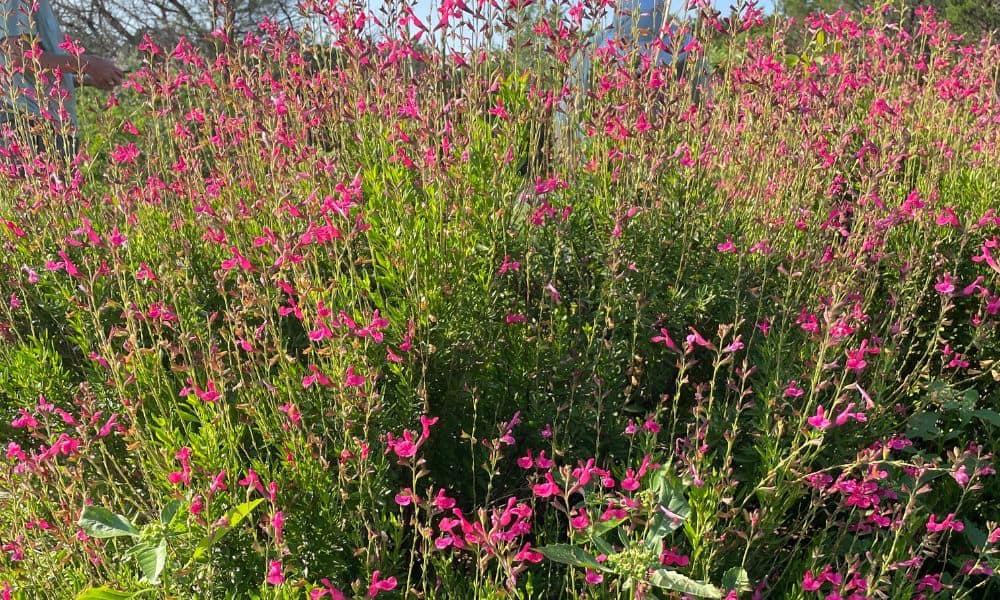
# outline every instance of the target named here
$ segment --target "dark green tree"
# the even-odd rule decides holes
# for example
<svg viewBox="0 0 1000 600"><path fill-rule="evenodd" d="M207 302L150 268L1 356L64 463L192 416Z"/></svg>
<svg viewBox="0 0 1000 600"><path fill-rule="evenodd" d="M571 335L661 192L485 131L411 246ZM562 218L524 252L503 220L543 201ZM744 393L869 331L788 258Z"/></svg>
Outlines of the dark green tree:
<svg viewBox="0 0 1000 600"><path fill-rule="evenodd" d="M953 32L965 35L974 41L985 35L996 35L1000 30L1000 0L901 0L894 4L911 14L919 6L932 6L943 19L951 22ZM851 11L859 10L872 3L862 0L776 0L776 9L783 14L799 18L817 10L832 11L842 8Z"/></svg>

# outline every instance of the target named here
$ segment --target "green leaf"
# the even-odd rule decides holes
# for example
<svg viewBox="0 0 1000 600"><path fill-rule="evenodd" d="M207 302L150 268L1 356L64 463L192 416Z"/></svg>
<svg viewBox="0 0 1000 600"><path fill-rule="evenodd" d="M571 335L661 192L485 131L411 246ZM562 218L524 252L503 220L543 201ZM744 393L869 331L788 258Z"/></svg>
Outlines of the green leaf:
<svg viewBox="0 0 1000 600"><path fill-rule="evenodd" d="M740 567L733 567L724 572L721 582L722 588L726 590L747 591L751 589L751 585L749 576L746 570Z"/></svg>
<svg viewBox="0 0 1000 600"><path fill-rule="evenodd" d="M165 565L167 556L167 543L165 538L161 538L157 540L143 541L137 543L130 549L129 554L135 556L146 581L151 584L157 585Z"/></svg>
<svg viewBox="0 0 1000 600"><path fill-rule="evenodd" d="M566 544L554 544L538 548L536 549L550 560L563 564L577 567L588 568L595 570L609 571L610 570L597 562L596 558L577 546Z"/></svg>
<svg viewBox="0 0 1000 600"><path fill-rule="evenodd" d="M938 415L934 413L922 412L910 416L907 437L923 439L929 441L937 440L943 433L937 426Z"/></svg>
<svg viewBox="0 0 1000 600"><path fill-rule="evenodd" d="M718 599L722 597L721 591L713 585L706 582L696 581L677 572L666 569L658 569L651 574L650 583L655 586L665 589L692 595L698 597L705 598Z"/></svg>
<svg viewBox="0 0 1000 600"><path fill-rule="evenodd" d="M78 524L88 535L98 538L109 538L127 535L135 537L139 536L139 531L123 516L115 514L105 508L94 506L85 506L82 512Z"/></svg>
<svg viewBox="0 0 1000 600"><path fill-rule="evenodd" d="M231 510L225 517L228 526L224 526L217 529L201 540L195 549L188 563L188 566L203 556L211 547L215 543L223 537L234 527L247 517L264 499L257 499L252 501L241 504Z"/></svg>
<svg viewBox="0 0 1000 600"><path fill-rule="evenodd" d="M665 467L661 467L654 479L654 489L658 494L658 502L655 513L651 520L645 536L645 543L648 548L655 549L659 547L665 537L679 528L690 516L691 510L684 494L684 489L680 485L673 483Z"/></svg>
<svg viewBox="0 0 1000 600"><path fill-rule="evenodd" d="M612 545L608 542L602 538L597 536L591 536L590 540L592 542L599 552L604 554L609 555L614 553L614 549Z"/></svg>
<svg viewBox="0 0 1000 600"><path fill-rule="evenodd" d="M76 596L76 600L127 600L133 598L133 594L129 593L121 592L105 587L90 588L81 592Z"/></svg>
<svg viewBox="0 0 1000 600"><path fill-rule="evenodd" d="M165 526L169 526L172 522L177 514L180 506L180 500L174 499L168 503L162 508L160 517L161 523Z"/></svg>
<svg viewBox="0 0 1000 600"><path fill-rule="evenodd" d="M991 410L982 409L978 410L971 411L972 416L994 427L1000 427L1000 413Z"/></svg>
<svg viewBox="0 0 1000 600"><path fill-rule="evenodd" d="M600 521L593 524L591 528L591 536L602 536L620 525L628 519L626 518L617 518L615 519L610 519L606 521Z"/></svg>
<svg viewBox="0 0 1000 600"><path fill-rule="evenodd" d="M239 505L232 509L227 515L228 523L230 528L234 527L240 523L244 519L261 503L263 502L263 499L257 499Z"/></svg>

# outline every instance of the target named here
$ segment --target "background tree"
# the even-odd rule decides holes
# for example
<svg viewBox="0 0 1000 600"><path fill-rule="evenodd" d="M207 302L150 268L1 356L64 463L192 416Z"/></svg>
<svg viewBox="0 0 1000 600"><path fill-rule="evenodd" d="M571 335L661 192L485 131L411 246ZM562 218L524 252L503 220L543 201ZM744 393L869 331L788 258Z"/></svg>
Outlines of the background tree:
<svg viewBox="0 0 1000 600"><path fill-rule="evenodd" d="M78 40L91 52L113 54L125 49L134 49L147 33L158 43L165 44L176 41L181 35L196 39L218 27L236 33L249 30L264 18L291 23L299 18L295 0L53 0L53 4L60 17L66 33Z"/></svg>
<svg viewBox="0 0 1000 600"><path fill-rule="evenodd" d="M985 35L996 35L1000 30L1000 0L903 0L894 4L900 5L911 14L914 9L922 5L933 7L941 17L951 23L953 31L960 34L966 34L977 40ZM840 8L852 11L859 10L872 3L862 0L777 0L775 9L789 16L800 18L817 10L834 11Z"/></svg>

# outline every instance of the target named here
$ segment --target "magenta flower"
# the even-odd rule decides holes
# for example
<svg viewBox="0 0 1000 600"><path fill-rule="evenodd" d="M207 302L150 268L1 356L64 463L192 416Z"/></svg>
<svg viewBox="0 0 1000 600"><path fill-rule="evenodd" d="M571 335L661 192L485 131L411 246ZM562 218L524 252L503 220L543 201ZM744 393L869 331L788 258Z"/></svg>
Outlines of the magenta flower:
<svg viewBox="0 0 1000 600"><path fill-rule="evenodd" d="M364 385L367 379L362 375L355 372L353 365L348 366L345 378L345 385L348 387L360 387Z"/></svg>
<svg viewBox="0 0 1000 600"><path fill-rule="evenodd" d="M545 476L546 482L541 484L534 485L532 489L535 495L542 498L547 498L559 494L561 490L554 480L554 479L551 473L546 473Z"/></svg>
<svg viewBox="0 0 1000 600"><path fill-rule="evenodd" d="M832 423L825 415L825 410L823 406L819 404L815 415L807 419L808 423L815 428L820 430L824 430L830 427Z"/></svg>
<svg viewBox="0 0 1000 600"><path fill-rule="evenodd" d="M570 524L572 528L577 530L586 529L590 524L590 519L585 508L581 508L578 515L570 519Z"/></svg>
<svg viewBox="0 0 1000 600"><path fill-rule="evenodd" d="M652 337L651 340L654 343L662 343L668 348L676 352L680 352L680 350L675 343L670 337L668 332L666 328L661 328L660 331L661 335Z"/></svg>
<svg viewBox="0 0 1000 600"><path fill-rule="evenodd" d="M538 563L542 561L544 557L541 553L532 549L530 543L525 543L524 545L514 558L517 561L534 563Z"/></svg>
<svg viewBox="0 0 1000 600"><path fill-rule="evenodd" d="M511 313L505 316L505 320L506 324L510 325L524 323L527 321L527 317L525 315L518 313Z"/></svg>
<svg viewBox="0 0 1000 600"><path fill-rule="evenodd" d="M690 563L690 558L687 556L679 553L676 548L665 548L659 558L660 564L666 566L674 566L687 567Z"/></svg>
<svg viewBox="0 0 1000 600"><path fill-rule="evenodd" d="M395 577L390 577L386 579L380 579L380 572L377 570L373 572L371 579L371 583L366 594L368 598L374 598L383 591L392 591L397 585L397 581Z"/></svg>
<svg viewBox="0 0 1000 600"><path fill-rule="evenodd" d="M805 393L803 389L799 388L796 380L791 380L788 385L784 391L784 396L790 398L796 398L801 397Z"/></svg>
<svg viewBox="0 0 1000 600"><path fill-rule="evenodd" d="M392 452L396 454L401 459L406 459L411 458L416 454L417 448L417 444L413 442L413 437L411 432L407 430L403 432L403 438L394 438L391 433L387 434L387 443Z"/></svg>
<svg viewBox="0 0 1000 600"><path fill-rule="evenodd" d="M326 589L321 589L317 588L312 590L309 596L309 600L319 600L319 599L327 596L332 600L348 600L348 597L341 591L338 588L334 587L328 579L324 578L320 580Z"/></svg>
<svg viewBox="0 0 1000 600"><path fill-rule="evenodd" d="M955 285L950 273L946 273L942 276L937 276L937 282L934 287L939 294L947 296L953 294L955 290Z"/></svg>
<svg viewBox="0 0 1000 600"><path fill-rule="evenodd" d="M953 513L949 513L944 520L939 523L935 521L935 515L931 514L926 525L929 532L940 532L949 530L957 532L960 532L964 530L964 523L959 520L955 520L955 516Z"/></svg>
<svg viewBox="0 0 1000 600"><path fill-rule="evenodd" d="M285 582L285 578L283 574L283 568L280 560L270 561L270 565L267 576L267 584L276 586Z"/></svg>

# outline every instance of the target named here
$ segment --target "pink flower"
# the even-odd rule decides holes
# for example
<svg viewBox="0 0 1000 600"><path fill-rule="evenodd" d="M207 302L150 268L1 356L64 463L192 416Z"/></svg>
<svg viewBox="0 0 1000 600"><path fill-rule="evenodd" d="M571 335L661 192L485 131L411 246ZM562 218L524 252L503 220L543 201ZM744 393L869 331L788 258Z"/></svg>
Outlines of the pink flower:
<svg viewBox="0 0 1000 600"><path fill-rule="evenodd" d="M667 548L661 554L659 560L661 565L668 566L675 566L686 567L690 565L690 560L688 556L678 553L675 548Z"/></svg>
<svg viewBox="0 0 1000 600"><path fill-rule="evenodd" d="M443 488L438 490L433 502L434 507L439 510L448 510L454 508L456 504L456 500L447 496Z"/></svg>
<svg viewBox="0 0 1000 600"><path fill-rule="evenodd" d="M594 571L590 569L586 569L585 580L587 584L591 585L595 585L599 584L604 581L603 575L598 572Z"/></svg>
<svg viewBox="0 0 1000 600"><path fill-rule="evenodd" d="M366 595L370 598L373 598L383 591L392 591L397 585L397 581L395 577L390 577L386 579L380 579L380 572L376 570L372 573L371 582Z"/></svg>
<svg viewBox="0 0 1000 600"><path fill-rule="evenodd" d="M980 561L975 561L970 559L962 566L961 573L969 575L978 575L991 576L994 574L994 570L984 562Z"/></svg>
<svg viewBox="0 0 1000 600"><path fill-rule="evenodd" d="M867 420L866 415L860 412L850 412L854 407L856 403L850 402L842 412L837 415L834 422L837 426L841 426L845 424L850 420L853 420L857 422L866 422Z"/></svg>
<svg viewBox="0 0 1000 600"><path fill-rule="evenodd" d="M823 582L821 578L819 579L813 577L811 571L807 571L803 577L802 586L803 591L818 591L820 588Z"/></svg>
<svg viewBox="0 0 1000 600"><path fill-rule="evenodd" d="M362 375L355 373L353 365L349 365L347 369L345 380L345 385L348 387L360 387L364 385L367 379Z"/></svg>
<svg viewBox="0 0 1000 600"><path fill-rule="evenodd" d="M920 591L929 590L934 593L940 592L943 588L942 584L941 584L939 575L931 575L929 574L920 579L917 586L917 590Z"/></svg>
<svg viewBox="0 0 1000 600"><path fill-rule="evenodd" d="M168 480L175 485L182 483L185 485L189 485L191 481L191 472L190 463L191 449L187 447L181 447L174 456L181 464L181 471L171 472L168 476Z"/></svg>
<svg viewBox="0 0 1000 600"><path fill-rule="evenodd" d="M527 321L527 317L525 315L517 313L509 313L505 318L506 324L510 325L524 323Z"/></svg>
<svg viewBox="0 0 1000 600"><path fill-rule="evenodd" d="M988 537L988 543L993 544L997 544L1000 540L1000 527L994 528L991 532Z"/></svg>
<svg viewBox="0 0 1000 600"><path fill-rule="evenodd" d="M954 519L955 515L953 513L949 513L944 520L939 523L935 522L935 515L931 514L926 525L929 532L940 532L950 530L957 532L960 532L964 530L964 523Z"/></svg>
<svg viewBox="0 0 1000 600"><path fill-rule="evenodd" d="M213 477L212 481L209 488L209 493L213 493L226 490L228 488L224 482L226 477L226 470L221 470L217 475Z"/></svg>
<svg viewBox="0 0 1000 600"><path fill-rule="evenodd" d="M134 143L130 143L126 145L116 145L110 154L111 157L114 162L120 164L128 164L133 163L140 154L139 150Z"/></svg>
<svg viewBox="0 0 1000 600"><path fill-rule="evenodd" d="M402 507L408 506L415 502L416 499L412 492L411 488L406 488L398 494L397 493L394 497L396 504Z"/></svg>
<svg viewBox="0 0 1000 600"><path fill-rule="evenodd" d="M670 337L668 332L666 328L661 328L660 331L661 335L652 337L651 340L654 343L662 343L668 348L676 352L680 352L680 350L675 343Z"/></svg>
<svg viewBox="0 0 1000 600"><path fill-rule="evenodd" d="M579 510L580 511L578 515L570 519L570 526L577 530L582 529L586 529L590 524L590 520L585 508Z"/></svg>
<svg viewBox="0 0 1000 600"><path fill-rule="evenodd" d="M539 469L550 469L554 465L554 461L553 461L545 456L546 452L544 450L540 452L535 460L536 466Z"/></svg>
<svg viewBox="0 0 1000 600"><path fill-rule="evenodd" d="M411 431L403 431L403 438L394 438L391 433L387 434L387 443L392 451L401 459L406 459L411 458L416 454L417 446L413 441Z"/></svg>
<svg viewBox="0 0 1000 600"><path fill-rule="evenodd" d="M283 572L282 564L280 560L270 561L270 565L267 576L267 584L278 586L285 582L285 578Z"/></svg>
<svg viewBox="0 0 1000 600"><path fill-rule="evenodd" d="M537 563L541 562L544 558L542 554L532 549L530 543L525 543L524 545L515 557L515 560L524 562Z"/></svg>
<svg viewBox="0 0 1000 600"><path fill-rule="evenodd" d="M627 491L634 491L639 488L640 484L634 473L633 469L628 469L626 472L626 477L621 480L620 484L622 488Z"/></svg>
<svg viewBox="0 0 1000 600"><path fill-rule="evenodd" d="M813 427L820 430L825 430L831 426L831 421L825 417L825 410L823 406L818 405L816 415L808 418L807 421Z"/></svg>
<svg viewBox="0 0 1000 600"><path fill-rule="evenodd" d="M520 263L511 259L510 255L505 255L503 259L502 263L497 272L497 275L502 275L508 272L514 272L518 271L520 267Z"/></svg>
<svg viewBox="0 0 1000 600"><path fill-rule="evenodd" d="M551 473L546 473L545 475L546 483L538 484L533 486L533 492L537 497L546 498L559 494L561 490L554 480Z"/></svg>
<svg viewBox="0 0 1000 600"><path fill-rule="evenodd" d="M795 398L800 397L804 394L804 390L798 387L796 379L789 382L789 383L784 392L784 397Z"/></svg>
<svg viewBox="0 0 1000 600"><path fill-rule="evenodd" d="M714 349L713 344L705 339L700 333L693 328L689 326L690 333L686 338L689 349L693 349L695 345L711 349Z"/></svg>
<svg viewBox="0 0 1000 600"><path fill-rule="evenodd" d="M317 600L327 595L332 600L348 600L348 597L338 589L334 587L328 579L323 578L320 580L326 588L325 590L317 588L311 591L309 597L310 600Z"/></svg>
<svg viewBox="0 0 1000 600"><path fill-rule="evenodd" d="M735 245L732 240L732 236L727 236L726 241L722 243L717 244L717 251L725 253L735 253L737 249Z"/></svg>
<svg viewBox="0 0 1000 600"><path fill-rule="evenodd" d="M966 472L966 465L961 465L957 470L952 472L951 475L955 480L959 486L964 487L969 483L970 479L969 475Z"/></svg>
<svg viewBox="0 0 1000 600"><path fill-rule="evenodd" d="M937 292L943 295L951 295L955 290L955 285L950 273L946 273L942 276L938 276L937 281L934 287Z"/></svg>

